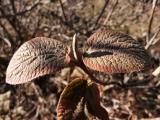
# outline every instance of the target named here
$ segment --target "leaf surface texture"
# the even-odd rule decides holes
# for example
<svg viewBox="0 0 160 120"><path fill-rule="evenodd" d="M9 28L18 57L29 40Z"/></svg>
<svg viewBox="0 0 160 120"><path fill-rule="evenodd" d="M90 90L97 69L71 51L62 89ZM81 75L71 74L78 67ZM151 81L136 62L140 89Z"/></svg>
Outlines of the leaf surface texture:
<svg viewBox="0 0 160 120"><path fill-rule="evenodd" d="M10 84L18 84L27 82L32 80L40 76L47 75L45 74L50 74L64 67L68 66L69 61L67 57L67 53L68 49L67 46L62 43L61 42L54 39L43 37L36 37L38 38L31 39L31 40L26 42L22 45L20 47L15 53L11 59L11 60L8 66L6 74L6 82Z"/></svg>

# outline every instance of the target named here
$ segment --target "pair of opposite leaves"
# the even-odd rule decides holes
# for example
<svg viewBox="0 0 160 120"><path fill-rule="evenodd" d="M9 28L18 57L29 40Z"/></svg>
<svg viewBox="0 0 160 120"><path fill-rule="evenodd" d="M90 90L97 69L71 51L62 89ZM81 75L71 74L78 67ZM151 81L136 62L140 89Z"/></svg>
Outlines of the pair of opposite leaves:
<svg viewBox="0 0 160 120"><path fill-rule="evenodd" d="M144 48L139 42L135 40L131 37L125 34L113 31L106 29L99 29L92 35L87 39L88 50L80 55L81 59L86 66L90 69L110 74L115 73L127 73L142 70L149 66L149 57ZM6 82L10 84L19 84L27 82L32 80L36 78L47 74L51 74L60 69L73 65L73 60L76 59L71 56L71 52L73 52L70 47L63 43L54 39L43 37L37 37L25 43L16 51L11 60L8 66L6 74Z"/></svg>
<svg viewBox="0 0 160 120"><path fill-rule="evenodd" d="M148 65L149 61L147 53L144 49L139 43L129 36L125 34L120 33L105 29L101 29L96 32L87 40L88 50L83 54L78 51L80 58L76 59L77 55L72 56L76 51L71 49L70 47L59 41L53 39L42 37L35 38L25 43L16 51L11 60L8 66L6 74L6 82L10 84L18 84L27 82L32 80L38 77L43 75L50 74L62 68L67 67L73 65L73 60L80 60L79 62L83 61L84 65L91 69L103 72L110 73L126 73L135 71L139 71L145 69ZM64 90L61 95L57 108L58 120L81 119L95 119L106 120L108 119L108 115L104 108L100 106L100 101L99 92L97 87L94 83L88 84L86 80L76 79L69 84Z"/></svg>
<svg viewBox="0 0 160 120"><path fill-rule="evenodd" d="M57 116L58 120L109 120L107 111L100 105L100 96L98 88L96 84L92 82L88 82L87 84L87 80L84 80L80 78L78 78L73 80L69 83L70 84L66 86L61 95L57 106Z"/></svg>

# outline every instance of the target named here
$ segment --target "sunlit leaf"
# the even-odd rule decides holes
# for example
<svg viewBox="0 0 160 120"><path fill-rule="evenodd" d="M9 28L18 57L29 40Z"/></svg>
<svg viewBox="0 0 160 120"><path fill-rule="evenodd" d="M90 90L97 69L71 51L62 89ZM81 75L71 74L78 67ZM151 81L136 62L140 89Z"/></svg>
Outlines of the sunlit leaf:
<svg viewBox="0 0 160 120"><path fill-rule="evenodd" d="M73 80L68 86L66 86L60 97L59 102L57 108L57 114L58 120L77 120L78 118L83 120L84 116L85 117L83 112L84 110L83 111L84 105L84 101L83 101L85 93L87 82L87 81L80 79L75 79L77 80Z"/></svg>
<svg viewBox="0 0 160 120"><path fill-rule="evenodd" d="M91 36L87 41L89 48L84 54L83 56L83 60L85 64L85 65L94 70L95 70L107 73L126 73L143 70L144 69L148 67L150 62L148 61L150 60L149 57L144 48L139 42L135 40L131 37L125 34L105 29L100 29L92 35Z"/></svg>
<svg viewBox="0 0 160 120"><path fill-rule="evenodd" d="M68 56L67 55L68 50L67 46L63 44L59 41L52 39L44 37L37 37L25 43L16 51L11 60L8 66L6 74L6 82L10 84L18 84L27 82L32 80L40 76L47 75L45 74L50 74L66 66L68 66L68 64L70 60Z"/></svg>
<svg viewBox="0 0 160 120"><path fill-rule="evenodd" d="M107 111L100 105L100 96L98 88L96 84L92 83L88 85L86 92L86 97L85 95L86 103L85 110L86 116L87 116L89 120L109 120Z"/></svg>

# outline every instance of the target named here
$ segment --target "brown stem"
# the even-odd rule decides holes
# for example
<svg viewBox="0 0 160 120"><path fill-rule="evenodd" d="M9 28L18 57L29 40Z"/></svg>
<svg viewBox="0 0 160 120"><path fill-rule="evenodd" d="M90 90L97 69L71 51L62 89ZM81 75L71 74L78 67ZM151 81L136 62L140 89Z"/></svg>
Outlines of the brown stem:
<svg viewBox="0 0 160 120"><path fill-rule="evenodd" d="M103 24L106 25L110 18L118 3L118 0L115 0L115 2L113 6L109 12Z"/></svg>
<svg viewBox="0 0 160 120"><path fill-rule="evenodd" d="M109 2L109 0L105 0L105 3L100 13L95 22L95 27L97 25L105 10L105 9Z"/></svg>
<svg viewBox="0 0 160 120"><path fill-rule="evenodd" d="M64 18L67 23L67 17L64 11L64 7L62 2L63 1L59 0L61 7Z"/></svg>
<svg viewBox="0 0 160 120"><path fill-rule="evenodd" d="M153 15L155 11L156 4L158 0L153 0L151 12L151 17L150 15L149 21L147 33L147 42L148 42L150 38L151 30L153 19Z"/></svg>
<svg viewBox="0 0 160 120"><path fill-rule="evenodd" d="M153 36L148 42L145 47L145 49L149 49L149 47L151 47L154 43L155 45L157 41L158 42L156 38L160 32L160 27L159 27L155 34Z"/></svg>
<svg viewBox="0 0 160 120"><path fill-rule="evenodd" d="M17 12L13 14L10 14L0 15L0 18L12 17L17 16L23 16L25 13L30 12L35 9L38 5L40 5L39 1L38 3L36 3L32 6L27 9Z"/></svg>

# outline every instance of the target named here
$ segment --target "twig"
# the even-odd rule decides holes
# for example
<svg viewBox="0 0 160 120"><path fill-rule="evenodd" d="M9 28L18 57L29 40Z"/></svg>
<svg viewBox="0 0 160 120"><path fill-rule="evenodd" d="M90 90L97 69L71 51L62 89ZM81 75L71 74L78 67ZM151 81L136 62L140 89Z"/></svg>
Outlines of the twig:
<svg viewBox="0 0 160 120"><path fill-rule="evenodd" d="M160 73L160 66L156 68L152 73L153 76L157 77Z"/></svg>
<svg viewBox="0 0 160 120"><path fill-rule="evenodd" d="M27 31L27 30L22 24L17 17L17 15L25 15L23 14L31 10L36 7L36 6L40 4L39 0L35 2L35 3L32 7L28 7L30 8L23 10L25 11L17 12L16 10L15 3L14 5L14 0L10 0L10 2L13 12L13 14L7 14L2 7L0 7L0 11L2 15L1 17L0 15L0 19L2 17L6 19L12 27L16 33L18 37L19 40L23 40L23 34L21 34Z"/></svg>
<svg viewBox="0 0 160 120"><path fill-rule="evenodd" d="M26 13L31 11L39 5L41 4L38 2L36 2L33 6L29 7L28 6L25 10L18 12L17 12L14 14L4 14L0 16L0 18L2 18L11 17L24 15Z"/></svg>
<svg viewBox="0 0 160 120"><path fill-rule="evenodd" d="M15 5L15 0L10 0L11 6L14 14L16 14L17 11Z"/></svg>
<svg viewBox="0 0 160 120"><path fill-rule="evenodd" d="M6 33L6 34L9 39L12 45L14 42L13 41L13 37L12 36L8 31L5 26L1 23L1 22L0 20L0 25L3 29L4 33Z"/></svg>
<svg viewBox="0 0 160 120"><path fill-rule="evenodd" d="M151 30L153 20L153 16L155 11L156 4L158 0L153 0L151 12L151 17L150 15L149 21L147 33L147 40L146 38L147 42L147 44L150 38Z"/></svg>
<svg viewBox="0 0 160 120"><path fill-rule="evenodd" d="M61 23L66 26L70 29L75 31L75 33L79 33L83 35L85 34L83 32L79 30L72 26L74 25L70 24L69 24L65 21L64 21L62 17L57 14L53 11L51 11L51 15L55 17L56 19L60 20Z"/></svg>
<svg viewBox="0 0 160 120"><path fill-rule="evenodd" d="M21 34L18 28L16 26L16 22L18 21L15 21L15 17L14 16L14 20L9 17L6 17L5 14L6 14L4 10L2 9L4 8L0 8L0 10L3 16L5 16L5 18L10 24L16 33L19 38L19 39L23 39L22 38ZM17 19L16 18L16 20L17 20ZM18 25L19 27L19 24Z"/></svg>
<svg viewBox="0 0 160 120"><path fill-rule="evenodd" d="M34 30L32 36L31 34L31 38L34 38L37 33L38 30L41 23L41 20L43 19L38 19L38 23L37 21L36 26Z"/></svg>
<svg viewBox="0 0 160 120"><path fill-rule="evenodd" d="M16 31L18 34L19 39L22 39L21 30L18 28L21 28L21 22L20 22L18 18L17 20L17 16L12 16L14 17L9 19L9 17L7 18L9 22L10 20L10 23L14 26ZM15 0L9 0L12 8L13 14L16 14L17 11L15 5ZM16 22L13 22L14 21Z"/></svg>
<svg viewBox="0 0 160 120"><path fill-rule="evenodd" d="M9 39L3 37L2 39L0 36L0 40L1 38L10 48L12 46L10 41L9 40Z"/></svg>
<svg viewBox="0 0 160 120"><path fill-rule="evenodd" d="M66 22L68 21L66 15L64 11L64 7L62 2L63 1L59 0L61 7L64 18Z"/></svg>
<svg viewBox="0 0 160 120"><path fill-rule="evenodd" d="M109 12L103 24L103 25L107 25L106 24L109 20L113 12L118 4L118 0L115 0L115 2L113 6Z"/></svg>
<svg viewBox="0 0 160 120"><path fill-rule="evenodd" d="M105 10L105 9L109 2L109 0L105 0L105 3L100 13L95 22L95 27L97 25Z"/></svg>
<svg viewBox="0 0 160 120"><path fill-rule="evenodd" d="M145 49L147 49L154 44L156 44L158 42L156 38L158 35L160 31L160 27L159 27L155 34L153 36L148 42L145 47Z"/></svg>
<svg viewBox="0 0 160 120"><path fill-rule="evenodd" d="M158 118L143 118L139 120L160 120L160 117L156 117Z"/></svg>
<svg viewBox="0 0 160 120"><path fill-rule="evenodd" d="M152 76L150 76L144 80L131 83L124 84L125 89L126 88L134 87L137 86L135 87L145 85L149 83L154 77L155 76L150 75Z"/></svg>

